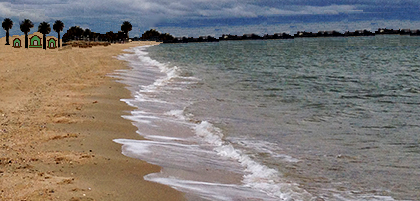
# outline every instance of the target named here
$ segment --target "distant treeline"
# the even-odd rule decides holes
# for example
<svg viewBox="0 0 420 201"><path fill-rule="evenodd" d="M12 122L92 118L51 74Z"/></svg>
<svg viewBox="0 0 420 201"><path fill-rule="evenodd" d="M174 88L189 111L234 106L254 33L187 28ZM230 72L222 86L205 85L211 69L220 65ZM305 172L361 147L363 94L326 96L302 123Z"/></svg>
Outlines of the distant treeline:
<svg viewBox="0 0 420 201"><path fill-rule="evenodd" d="M149 31L145 32L141 38L138 39L143 40L148 40L159 41L165 43L178 43L201 42L217 42L225 40L251 40L284 39L304 38L309 37L342 37L365 36L372 36L379 35L394 34L416 36L420 36L420 30L401 29L397 30L381 28L374 32L366 30L357 30L353 32L348 31L344 33L341 33L337 31L320 31L316 33L300 31L293 35L285 33L276 33L272 35L265 34L267 35L262 36L255 34L245 34L241 36L235 35L225 34L218 38L210 36L201 36L197 38L189 37L174 37L166 33L162 34L157 31L153 29Z"/></svg>
<svg viewBox="0 0 420 201"><path fill-rule="evenodd" d="M63 42L68 42L74 40L79 40L100 41L105 41L110 42L125 41L128 37L126 33L127 32L119 31L115 33L111 31L104 34L93 32L89 29L83 29L78 26L73 26L64 34L62 38Z"/></svg>
<svg viewBox="0 0 420 201"><path fill-rule="evenodd" d="M104 34L93 32L89 29L84 29L78 26L74 26L69 28L62 38L63 42L68 42L74 40L79 40L100 41L114 42L121 41L127 41L129 38L128 32L132 30L132 26L130 22L126 21L124 21L121 26L121 30L116 33L115 33L111 31Z"/></svg>
<svg viewBox="0 0 420 201"><path fill-rule="evenodd" d="M416 36L420 36L420 30L401 29L397 30L381 28L374 32L366 30L357 30L353 32L347 31L344 34L337 31L320 31L316 33L310 32L300 31L293 35L286 33L276 33L272 35L267 34L262 36L255 34L245 34L241 36L235 35L225 34L218 38L211 36L201 36L197 38L191 37L175 37L167 33L161 33L155 29L151 29L143 33L141 37L128 38L128 31L131 30L131 24L128 22L124 22L122 26L122 30L115 33L111 31L103 34L93 32L88 29L83 29L77 26L71 27L63 36L63 42L74 40L104 41L111 42L121 42L129 40L138 41L154 41L166 43L178 43L201 42L217 42L227 40L257 40L280 39L308 38L311 37L342 37L365 36L370 36L392 34Z"/></svg>
<svg viewBox="0 0 420 201"><path fill-rule="evenodd" d="M127 25L130 28L126 30L123 23L122 27L122 31L118 31L117 33L110 31L104 34L93 32L89 29L84 29L78 26L70 27L68 31L63 35L63 42L66 42L74 40L78 40L101 41L105 41L113 43L118 42L127 42L127 40L131 40L136 41L140 40L159 41L171 41L175 39L172 35L165 33L161 33L153 29L146 31L139 39L138 37L130 38L128 36L128 31L131 30L131 24Z"/></svg>

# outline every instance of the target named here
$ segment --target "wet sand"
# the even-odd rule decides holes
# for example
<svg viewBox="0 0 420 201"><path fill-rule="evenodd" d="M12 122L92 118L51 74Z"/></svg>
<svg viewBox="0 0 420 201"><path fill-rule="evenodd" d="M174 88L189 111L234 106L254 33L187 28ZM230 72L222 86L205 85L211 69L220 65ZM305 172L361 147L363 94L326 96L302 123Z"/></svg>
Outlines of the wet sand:
<svg viewBox="0 0 420 201"><path fill-rule="evenodd" d="M126 114L132 109L119 99L130 97L130 92L108 75L118 69L126 68L125 62L112 58L130 47L157 43L151 42L134 42L127 44L113 44L109 46L96 46L89 48L35 49L14 48L6 45L4 37L0 41L0 200L184 200L183 194L169 187L143 180L143 175L160 171L160 167L135 159L129 158L121 154L121 145L115 143L111 140L118 138L141 139L135 132L137 127L132 126L130 121L124 119L120 116Z"/></svg>

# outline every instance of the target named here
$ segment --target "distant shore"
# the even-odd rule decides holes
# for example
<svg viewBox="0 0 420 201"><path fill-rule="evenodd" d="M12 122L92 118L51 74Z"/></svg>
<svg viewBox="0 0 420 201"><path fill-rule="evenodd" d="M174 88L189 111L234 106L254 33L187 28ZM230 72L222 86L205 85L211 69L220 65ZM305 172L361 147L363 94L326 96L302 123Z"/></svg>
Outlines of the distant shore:
<svg viewBox="0 0 420 201"><path fill-rule="evenodd" d="M153 172L160 172L160 167L135 159L129 158L121 154L121 145L113 143L114 138L142 139L135 133L136 129L129 121L120 117L133 109L119 100L130 96L130 92L112 78L106 75L118 69L126 68L125 63L111 57L123 53L122 50L137 46L158 44L154 42L135 42L123 44L113 44L109 46L95 46L91 48L68 47L53 50L14 48L5 45L5 39L1 37L0 42L0 166L0 200L146 200L184 200L183 194L169 187L155 183L144 181L143 176Z"/></svg>
<svg viewBox="0 0 420 201"><path fill-rule="evenodd" d="M367 30L356 30L351 32L347 31L343 33L336 31L321 31L314 33L313 32L299 31L295 34L291 35L287 33L282 33L266 34L262 36L253 33L249 34L238 35L224 34L220 37L216 38L212 36L201 36L197 38L191 37L175 37L171 40L155 40L164 43L180 43L203 42L214 42L234 40L259 40L282 39L307 38L324 37L353 37L364 36L387 35L399 35L420 36L420 30L400 29L396 30L392 29L381 28L376 31L372 32Z"/></svg>

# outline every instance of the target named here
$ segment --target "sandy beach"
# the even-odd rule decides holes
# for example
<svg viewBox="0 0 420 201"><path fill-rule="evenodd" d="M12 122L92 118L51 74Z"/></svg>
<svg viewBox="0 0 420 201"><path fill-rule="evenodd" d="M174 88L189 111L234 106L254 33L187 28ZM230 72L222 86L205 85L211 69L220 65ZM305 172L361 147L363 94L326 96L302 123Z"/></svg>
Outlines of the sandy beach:
<svg viewBox="0 0 420 201"><path fill-rule="evenodd" d="M130 97L130 92L108 75L118 69L126 68L125 62L112 58L130 47L157 43L153 42L134 42L127 44L113 44L107 47L97 46L90 48L35 49L15 48L6 45L3 37L0 42L0 200L164 200L184 200L183 194L169 187L143 180L143 175L160 171L160 167L135 159L129 158L121 154L121 146L111 141L116 138L142 139L135 133L136 129L131 122L120 117L132 109L119 99Z"/></svg>

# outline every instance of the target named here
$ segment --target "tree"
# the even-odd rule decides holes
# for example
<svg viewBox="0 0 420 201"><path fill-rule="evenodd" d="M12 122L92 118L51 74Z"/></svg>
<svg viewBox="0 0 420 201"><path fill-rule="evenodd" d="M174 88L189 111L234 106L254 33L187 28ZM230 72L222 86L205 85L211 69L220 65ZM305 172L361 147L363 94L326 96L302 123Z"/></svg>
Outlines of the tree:
<svg viewBox="0 0 420 201"><path fill-rule="evenodd" d="M125 41L127 37L126 33L121 31L118 31L118 33L116 33L117 40L121 42L121 41Z"/></svg>
<svg viewBox="0 0 420 201"><path fill-rule="evenodd" d="M83 37L84 31L81 27L77 26L73 27L72 27L74 31L74 33L78 41L79 40Z"/></svg>
<svg viewBox="0 0 420 201"><path fill-rule="evenodd" d="M126 35L128 39L129 37L128 32L132 30L132 26L130 22L126 21L125 20L121 26L121 31L123 31Z"/></svg>
<svg viewBox="0 0 420 201"><path fill-rule="evenodd" d="M154 29L151 29L143 33L141 39L146 40L157 40L161 34L161 33Z"/></svg>
<svg viewBox="0 0 420 201"><path fill-rule="evenodd" d="M7 18L5 18L2 24L3 29L6 30L6 44L4 45L10 45L9 42L9 29L11 29L13 25L13 23L11 19Z"/></svg>
<svg viewBox="0 0 420 201"><path fill-rule="evenodd" d="M40 23L40 25L38 27L38 32L42 33L43 35L43 49L46 49L46 34L49 34L51 30L49 23L48 23L44 21L45 22Z"/></svg>
<svg viewBox="0 0 420 201"><path fill-rule="evenodd" d="M58 47L60 47L60 33L63 29L64 27L64 23L62 21L58 20L57 19L53 25L53 30L58 33Z"/></svg>
<svg viewBox="0 0 420 201"><path fill-rule="evenodd" d="M116 34L111 31L109 32L107 32L106 35L108 41L112 43L113 42L116 40Z"/></svg>
<svg viewBox="0 0 420 201"><path fill-rule="evenodd" d="M77 40L83 36L84 30L78 26L73 26L72 28L71 26L63 36L63 41L68 42L66 41Z"/></svg>
<svg viewBox="0 0 420 201"><path fill-rule="evenodd" d="M33 23L28 19L23 20L20 24L20 30L25 33L25 48L28 48L28 33L30 30L30 29L34 27Z"/></svg>
<svg viewBox="0 0 420 201"><path fill-rule="evenodd" d="M85 29L83 35L84 37L90 39L88 38L92 37L92 33L90 29Z"/></svg>
<svg viewBox="0 0 420 201"><path fill-rule="evenodd" d="M98 33L94 32L91 33L91 38L92 38L94 42L96 42L96 38L100 35Z"/></svg>
<svg viewBox="0 0 420 201"><path fill-rule="evenodd" d="M175 39L173 36L167 33L163 33L165 34L160 34L159 36L159 40L162 41L171 41Z"/></svg>

